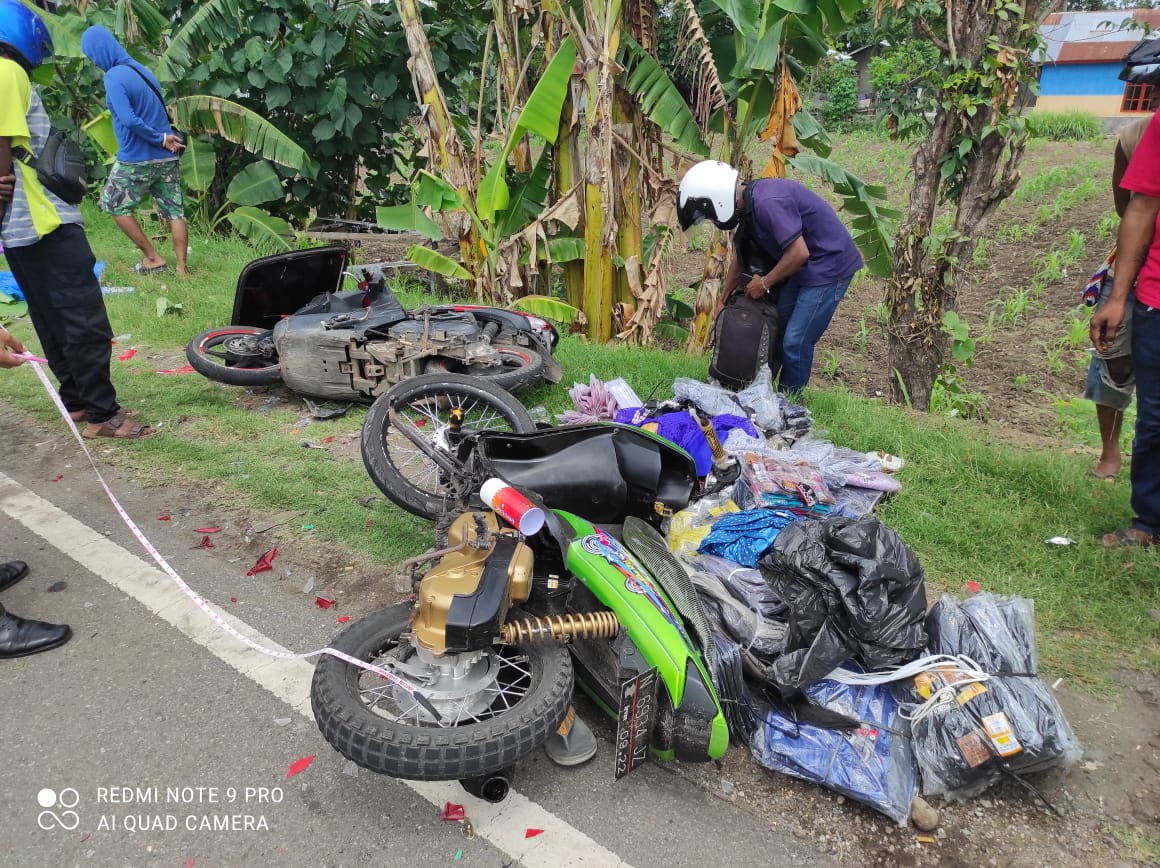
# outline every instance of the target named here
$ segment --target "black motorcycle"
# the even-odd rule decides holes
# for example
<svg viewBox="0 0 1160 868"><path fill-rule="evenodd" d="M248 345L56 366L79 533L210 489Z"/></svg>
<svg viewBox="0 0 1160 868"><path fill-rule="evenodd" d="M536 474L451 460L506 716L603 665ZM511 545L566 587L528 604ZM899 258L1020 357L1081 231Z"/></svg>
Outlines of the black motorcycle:
<svg viewBox="0 0 1160 868"><path fill-rule="evenodd" d="M302 395L324 399L371 402L397 383L425 373L465 374L486 379L509 391L525 388L542 379L559 383L563 372L552 355L559 336L549 321L520 312L475 305L436 305L407 311L390 290L382 273L363 272L357 290L341 291L351 263L346 247L330 246L270 256L250 262L239 276L231 325L211 329L192 338L185 351L191 367L210 379L230 385L253 387L282 383Z"/></svg>

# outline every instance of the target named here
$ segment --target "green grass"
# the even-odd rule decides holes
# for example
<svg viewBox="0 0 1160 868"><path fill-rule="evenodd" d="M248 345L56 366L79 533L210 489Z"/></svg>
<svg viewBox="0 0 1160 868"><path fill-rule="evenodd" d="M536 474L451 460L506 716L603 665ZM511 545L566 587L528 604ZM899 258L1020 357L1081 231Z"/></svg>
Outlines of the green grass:
<svg viewBox="0 0 1160 868"><path fill-rule="evenodd" d="M861 450L882 449L906 458L902 491L885 503L878 513L916 553L925 567L932 602L942 591L964 596L968 579L997 594L1017 594L1035 599L1043 669L1101 693L1111 690L1109 673L1118 666L1160 672L1160 625L1148 612L1160 608L1160 554L1138 550L1107 553L1098 545L1101 533L1124 526L1131 517L1127 484L1097 485L1085 474L1093 457L1062 448L1040 450L1010 445L991 427L915 413L832 389L809 389L805 398L819 425L837 443ZM358 499L377 492L358 459L300 445L334 435L335 445L355 443L365 410L358 406L342 419L302 424L308 413L303 403L279 404L264 412L244 406L264 403L240 388L222 387L196 375L166 376L155 371L184 365L183 346L194 333L229 322L238 271L253 255L239 242L194 236L191 279L138 277L129 271L136 253L106 217L90 212L90 237L98 259L109 262L109 284L136 286L137 292L107 299L115 334L134 335L117 348L137 347L134 359L113 362L113 374L122 402L141 411L143 421L162 424L162 435L132 444L104 443L98 459L136 473L143 484L178 485L213 492L223 504L249 509L304 512L284 532L347 545L385 566L426 549L432 541L431 526L380 500L369 513ZM568 335L558 349L566 380L558 386L539 385L520 396L528 406L544 405L552 413L571 407L566 390L573 382L624 377L641 396L669 397L675 376L706 377L708 358L629 347L599 347ZM47 426L62 424L33 372L26 367L4 375L5 400ZM1058 437L1061 447L1093 441L1094 413L1087 407L1063 411ZM162 291L185 308L182 316L156 316L155 299ZM38 345L27 321L17 321L12 330L33 348ZM1076 540L1078 545L1057 548L1044 542L1057 534ZM411 290L404 297L412 304L419 297Z"/></svg>

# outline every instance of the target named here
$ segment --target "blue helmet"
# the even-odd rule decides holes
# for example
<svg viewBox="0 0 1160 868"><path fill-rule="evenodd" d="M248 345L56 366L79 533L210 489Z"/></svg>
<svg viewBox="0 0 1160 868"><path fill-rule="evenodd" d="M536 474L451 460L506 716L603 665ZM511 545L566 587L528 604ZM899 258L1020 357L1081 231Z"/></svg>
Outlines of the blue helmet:
<svg viewBox="0 0 1160 868"><path fill-rule="evenodd" d="M40 65L54 53L52 39L44 23L37 14L17 0L0 0L0 43L7 45L17 54L16 60L24 65L30 71Z"/></svg>

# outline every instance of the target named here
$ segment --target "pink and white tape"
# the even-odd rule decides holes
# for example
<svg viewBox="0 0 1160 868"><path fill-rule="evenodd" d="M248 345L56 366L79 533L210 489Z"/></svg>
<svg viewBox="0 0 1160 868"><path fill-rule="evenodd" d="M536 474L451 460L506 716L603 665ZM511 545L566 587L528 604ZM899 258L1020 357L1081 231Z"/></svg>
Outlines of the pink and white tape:
<svg viewBox="0 0 1160 868"><path fill-rule="evenodd" d="M327 654L355 666L374 673L403 690L438 720L442 717L417 688L405 679L375 664L359 660L343 652L328 646L314 651L299 653L264 647L243 634L228 623L198 594L187 584L157 550L127 513L105 481L74 422L41 367L41 360L26 354L25 359L30 362L55 405L82 449L104 491L115 509L136 539L174 583L216 624L225 632L257 652L271 657L283 659L301 659Z"/></svg>

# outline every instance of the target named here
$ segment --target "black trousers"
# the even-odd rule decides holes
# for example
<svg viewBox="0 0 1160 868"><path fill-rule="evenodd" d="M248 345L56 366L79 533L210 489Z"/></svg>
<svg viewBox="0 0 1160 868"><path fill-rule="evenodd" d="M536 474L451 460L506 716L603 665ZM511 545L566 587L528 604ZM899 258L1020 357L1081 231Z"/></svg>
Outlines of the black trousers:
<svg viewBox="0 0 1160 868"><path fill-rule="evenodd" d="M69 412L84 410L88 422L101 423L112 417L119 408L110 373L113 334L98 281L93 272L95 259L83 228L75 224L65 224L32 245L5 249L4 254L27 302L29 315L51 369L60 383L59 394Z"/></svg>

